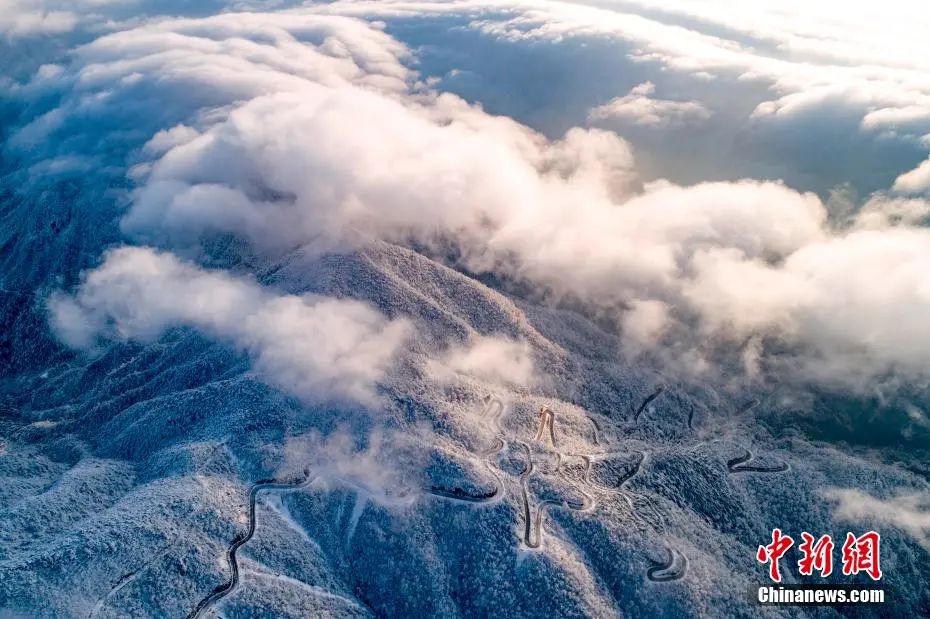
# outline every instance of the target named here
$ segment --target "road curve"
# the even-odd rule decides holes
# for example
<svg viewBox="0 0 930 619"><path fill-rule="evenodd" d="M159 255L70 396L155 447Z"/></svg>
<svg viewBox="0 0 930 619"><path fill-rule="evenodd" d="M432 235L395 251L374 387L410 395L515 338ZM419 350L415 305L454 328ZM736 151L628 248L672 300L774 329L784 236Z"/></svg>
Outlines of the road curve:
<svg viewBox="0 0 930 619"><path fill-rule="evenodd" d="M600 439L599 437L601 430L599 423L592 417L588 416L587 418L592 425L593 437L593 444L596 446L600 446Z"/></svg>
<svg viewBox="0 0 930 619"><path fill-rule="evenodd" d="M495 480L495 486L492 490L481 492L470 492L457 486L447 487L433 484L422 487L422 492L426 494L441 498L475 504L488 503L502 498L504 491L503 483L491 465L489 459L502 451L506 446L506 441L497 435L491 447L478 453L484 460L484 464ZM481 417L500 435L502 432L500 426L500 419L506 407L501 399L491 394L485 397L486 405Z"/></svg>
<svg viewBox="0 0 930 619"><path fill-rule="evenodd" d="M527 516L524 538L524 542L528 548L537 549L540 547L542 538L542 520L544 513L550 505L564 506L564 501L557 501L549 499L542 501L538 504L535 519L532 521L535 527L530 526L531 521L529 518L529 508L528 503L525 512ZM532 536L533 527L536 531L535 540Z"/></svg>
<svg viewBox="0 0 930 619"><path fill-rule="evenodd" d="M586 463L585 480L589 485L610 491L622 490L622 487L633 477L640 472L642 466L645 460L646 452L640 451L634 466L629 471L617 478L616 483L610 486L599 483L590 479L590 475L593 463L591 455L579 454L578 456L582 458ZM620 452L610 452L612 453L602 454L608 456L613 455L620 455Z"/></svg>
<svg viewBox="0 0 930 619"><path fill-rule="evenodd" d="M146 571L153 563L159 559L174 546L179 545L177 540L169 544L158 550L146 561L139 567L124 574L108 592L98 600L88 617L94 619L107 604L111 597L130 584L140 575Z"/></svg>
<svg viewBox="0 0 930 619"><path fill-rule="evenodd" d="M558 471L560 478L577 491L582 497L581 503L571 501L567 501L565 506L576 511L587 512L592 511L596 505L594 497L585 490L582 486L594 486L590 480L590 474L592 463L590 454L565 454L564 457L574 458L578 458L584 463L580 482L576 482L568 477L563 468Z"/></svg>
<svg viewBox="0 0 930 619"><path fill-rule="evenodd" d="M495 437L495 443L491 447L486 450L482 451L479 455L484 458L489 458L499 453L504 449L506 445L504 441L499 437Z"/></svg>
<svg viewBox="0 0 930 619"><path fill-rule="evenodd" d="M564 499L560 500L547 499L542 501L537 505L535 517L532 517L527 487L528 481L535 468L529 445L522 441L517 442L526 450L527 462L520 476L520 481L523 504L524 528L523 542L529 549L537 549L541 546L542 536L542 525L545 512L551 507L560 507L582 512L591 510L594 506L593 498L575 485L584 498L580 503L572 502ZM586 456L580 456L585 459L589 469L591 460ZM535 536L532 534L535 528Z"/></svg>
<svg viewBox="0 0 930 619"><path fill-rule="evenodd" d="M474 493L469 492L456 486L450 488L434 485L423 488L424 492L438 497L471 503L486 503L498 498L502 491L502 489L499 485L492 490L486 492Z"/></svg>
<svg viewBox="0 0 930 619"><path fill-rule="evenodd" d="M645 398L645 399L636 411L634 417L634 421L638 421L639 417L649 404L651 403L663 393L665 389L664 385L659 385L654 392Z"/></svg>
<svg viewBox="0 0 930 619"><path fill-rule="evenodd" d="M500 422L500 418L502 417L505 407L503 401L498 397L494 395L490 395L486 397L487 405L483 413L483 418L489 420L494 427L494 429L501 433Z"/></svg>
<svg viewBox="0 0 930 619"><path fill-rule="evenodd" d="M517 443L522 446L526 451L527 459L524 469L520 476L520 482L524 512L524 540L529 547L529 542L531 530L531 518L527 488L528 479L533 470L533 466L532 453L528 445L522 440Z"/></svg>
<svg viewBox="0 0 930 619"><path fill-rule="evenodd" d="M646 457L646 452L639 452L639 458L636 462L635 466L627 473L619 478L615 488L620 489L631 479L639 473Z"/></svg>
<svg viewBox="0 0 930 619"><path fill-rule="evenodd" d="M272 479L266 479L256 482L250 489L248 497L248 530L244 535L240 534L234 538L227 551L227 559L231 573L230 580L218 586L197 605L188 615L186 619L198 619L211 606L232 592L237 586L239 582L239 569L236 554L239 548L248 542L254 534L256 526L255 513L255 502L259 492L273 490L292 490L300 488L308 484L313 479L309 474L309 470L305 470L303 478L292 482L283 482Z"/></svg>
<svg viewBox="0 0 930 619"><path fill-rule="evenodd" d="M668 547L666 548L667 558L664 563L654 562L652 566L648 569L646 575L648 580L654 582L668 582L680 579L684 577L687 571L688 563L687 557L678 551Z"/></svg>
<svg viewBox="0 0 930 619"><path fill-rule="evenodd" d="M727 468L729 473L755 472L760 473L776 473L788 471L790 467L787 463L782 463L778 465L770 466L748 465L746 463L752 460L754 456L749 450L745 450L744 455L733 458L727 461Z"/></svg>
<svg viewBox="0 0 930 619"><path fill-rule="evenodd" d="M487 459L501 452L506 446L506 442L501 436L503 432L500 426L500 420L506 408L502 400L492 394L485 397L487 404L482 415L483 420L490 423L493 429L497 434L494 440L494 444L489 448L479 452L480 456Z"/></svg>
<svg viewBox="0 0 930 619"><path fill-rule="evenodd" d="M549 440L553 448L556 448L556 442L554 434L554 427L555 413L549 409L544 407L540 411L539 415L540 419L540 425L534 440L544 442L547 428Z"/></svg>

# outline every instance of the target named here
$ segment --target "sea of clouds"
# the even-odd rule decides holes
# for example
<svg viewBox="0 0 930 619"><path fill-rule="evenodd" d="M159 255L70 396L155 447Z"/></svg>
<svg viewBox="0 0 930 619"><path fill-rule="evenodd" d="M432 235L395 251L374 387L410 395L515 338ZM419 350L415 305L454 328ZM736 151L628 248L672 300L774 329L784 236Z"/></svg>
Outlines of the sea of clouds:
<svg viewBox="0 0 930 619"><path fill-rule="evenodd" d="M856 118L855 144L894 144L908 152L930 149L930 81L920 20L899 19L880 30L871 26L887 9L820 3L799 22L793 1L749 6L707 0L681 7L662 2L575 3L546 1L348 2L275 7L247 4L197 6L195 17L157 16L158 7L142 2L26 3L5 1L0 33L8 50L55 39L48 61L2 83L4 93L24 110L4 137L4 155L29 170L21 191L57 176L122 177L129 188L119 219L126 247L106 252L76 290L62 290L49 298L50 323L66 345L92 350L103 337L150 340L172 326L190 326L250 352L263 376L303 397L371 403L375 386L410 335L410 327L355 302L283 295L243 277L198 267L198 246L223 234L242 240L258 257L271 261L300 248L322 253L356 248L377 240L416 246L441 258L455 248L454 266L527 286L544 302L581 304L622 335L630 359L649 354L685 376L714 381L735 367L749 380L788 380L861 395L887 384L926 382L930 365L930 330L923 325L930 309L930 160L896 170L887 186L859 195L845 187L818 192L791 185L791 174L685 182L640 169L636 136L649 131L680 148L706 142L709 123L787 134L806 132L819 119ZM656 75L595 103L566 131L554 137L443 89L444 77L425 75L417 69L420 51L390 33L392 20L450 20L488 39L521 46L607 38L631 46L630 63L654 67ZM740 117L706 93L749 81L766 94ZM867 156L849 152L850 184ZM481 350L445 366L467 365Z"/></svg>

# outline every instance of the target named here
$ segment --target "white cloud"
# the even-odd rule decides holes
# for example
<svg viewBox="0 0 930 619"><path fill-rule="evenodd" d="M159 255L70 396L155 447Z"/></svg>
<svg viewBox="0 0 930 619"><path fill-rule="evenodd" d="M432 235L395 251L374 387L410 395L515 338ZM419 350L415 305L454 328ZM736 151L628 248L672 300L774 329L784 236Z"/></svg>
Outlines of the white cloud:
<svg viewBox="0 0 930 619"><path fill-rule="evenodd" d="M612 120L628 121L634 124L656 127L674 127L698 124L712 116L710 110L697 101L677 101L653 98L651 96L655 91L655 86L650 82L645 82L631 89L630 94L615 98L607 103L592 109L589 114L589 121Z"/></svg>
<svg viewBox="0 0 930 619"><path fill-rule="evenodd" d="M25 2L21 0L0 0L0 35L4 35L10 39L33 36L57 34L72 31L78 22L78 17L73 12L44 6L43 2ZM64 4L61 9L68 8Z"/></svg>
<svg viewBox="0 0 930 619"><path fill-rule="evenodd" d="M570 38L611 37L631 44L635 59L660 63L667 71L701 80L725 75L768 85L774 96L757 107L755 117L780 122L800 112L840 105L854 109L867 130L894 128L906 119L908 137L916 138L930 129L930 84L925 77L930 71L930 47L926 35L925 6L913 0L892 0L885 4L840 2L832 0L812 4L796 0L736 3L726 0L695 0L685 3L662 0L642 0L614 4L552 0L461 0L443 3L357 0L329 3L315 9L320 12L367 16L458 14L474 16L472 26L488 34L511 41L532 40L560 41Z"/></svg>
<svg viewBox="0 0 930 619"><path fill-rule="evenodd" d="M526 387L530 386L538 381L534 366L531 347L525 342L501 337L476 336L467 345L453 346L437 361L431 362L430 367L433 374L442 380L446 380L457 374L463 374L487 383Z"/></svg>
<svg viewBox="0 0 930 619"><path fill-rule="evenodd" d="M128 9L138 14L145 7L139 0L0 0L0 35L14 43L23 39L38 37L50 37L67 34L84 27L99 29L106 26L109 21L113 19L113 12L125 13L119 9Z"/></svg>
<svg viewBox="0 0 930 619"><path fill-rule="evenodd" d="M151 139L147 141L143 147L143 151L146 155L153 156L158 156L162 155L170 149L188 143L200 135L197 130L182 124L178 124L170 129L159 130Z"/></svg>
<svg viewBox="0 0 930 619"><path fill-rule="evenodd" d="M871 197L859 210L854 219L855 228L866 229L878 229L901 225L918 226L925 226L930 220L930 202L921 198L914 198L894 197L880 193Z"/></svg>
<svg viewBox="0 0 930 619"><path fill-rule="evenodd" d="M326 437L313 434L288 439L283 448L276 474L277 478L301 478L308 468L313 476L325 483L349 483L361 489L359 501L373 500L383 505L403 508L422 488L423 469L428 463L428 451L437 441L436 437L418 428L408 428L402 433L376 429L368 436L364 447L360 446L357 435L346 431L338 431Z"/></svg>
<svg viewBox="0 0 930 619"><path fill-rule="evenodd" d="M776 264L737 256L730 250L713 249L702 253L695 261L697 276L685 285L685 294L704 318L704 329L738 339L758 332L805 346L808 351L799 358L789 354L780 355L781 362L794 365L796 370L816 382L832 383L861 390L869 387L871 380L884 373L913 377L926 377L924 368L930 360L925 352L930 340L924 337L923 318L930 309L930 290L926 275L930 266L930 235L925 229L899 228L855 231L809 243Z"/></svg>
<svg viewBox="0 0 930 619"><path fill-rule="evenodd" d="M108 252L102 265L88 273L74 296L54 295L49 302L52 326L64 343L77 348L92 348L99 337L152 341L172 326L189 326L241 348L252 355L257 373L270 383L312 403L332 401L374 404L376 385L388 371L396 353L410 334L406 321L392 321L360 302L313 296L280 295L247 281L221 272L209 271L148 248L123 248Z"/></svg>
<svg viewBox="0 0 930 619"><path fill-rule="evenodd" d="M895 181L893 188L896 191L907 194L930 193L930 159L927 159L916 168L899 176Z"/></svg>
<svg viewBox="0 0 930 619"><path fill-rule="evenodd" d="M305 244L364 243L370 239L460 250L460 263L470 270L525 280L553 298L572 297L614 316L630 346L670 347L693 367L708 368L721 345L732 348L753 372L773 368L798 378L863 390L889 374L926 379L930 347L920 319L930 310L926 281L930 259L930 231L919 227L918 205L874 207L852 229L836 231L819 199L776 182L753 181L700 183L686 188L666 182L640 183L629 145L613 132L574 128L553 141L508 118L493 116L457 97L427 90L403 64L409 50L381 31L353 19L316 15L313 11L407 10L401 5L335 4L281 14L227 14L200 20L165 20L105 36L75 52L72 66L38 78L46 88L50 80L63 91L63 105L19 132L20 144L55 144L58 132L92 125L84 121L136 109L141 121L168 108L180 116L148 133L133 177L138 183L122 228L135 239L183 247L215 233L237 235L273 257ZM680 38L646 18L623 15L615 25L659 33L664 45L688 44L702 70L756 58L747 49L696 33ZM577 15L561 3L540 3L541 10L559 10L540 35L575 32L605 10L579 7ZM157 109L139 105L138 88L158 87ZM779 359L767 359L765 342L775 342ZM768 74L782 81L783 58ZM785 94L784 105L806 105L792 94ZM518 25L540 24L535 13ZM412 4L410 10L441 10Z"/></svg>
<svg viewBox="0 0 930 619"><path fill-rule="evenodd" d="M900 107L883 107L869 112L863 117L862 124L863 129L875 129L879 130L890 128L897 129L913 127L918 132L930 125L930 100L921 105L908 105Z"/></svg>
<svg viewBox="0 0 930 619"><path fill-rule="evenodd" d="M926 80L928 47L923 21L924 7L909 0L896 0L881 7L864 3L821 2L815 6L795 0L760 3L735 3L724 0L700 0L684 4L658 0L642 0L620 6L588 5L569 2L547 1L524 4L503 0L497 3L462 3L512 5L517 15L503 22L486 21L483 26L489 31L512 37L559 37L598 34L620 37L642 47L638 56L659 61L672 70L686 72L735 73L749 79L769 79L781 96L773 101L772 111L786 112L794 107L815 102L838 91L874 102L882 101L891 109L917 104L926 106L930 88Z"/></svg>
<svg viewBox="0 0 930 619"><path fill-rule="evenodd" d="M831 489L825 493L828 498L837 502L834 514L839 518L856 522L865 522L885 524L900 528L930 552L930 493L922 492L901 495L887 500L883 500L854 489Z"/></svg>
<svg viewBox="0 0 930 619"><path fill-rule="evenodd" d="M108 34L73 50L70 71L41 69L29 84L14 87L15 94L27 99L58 89L65 97L60 106L33 119L10 138L10 146L26 150L44 142L47 149L58 132L71 129L100 130L99 123L109 117L129 122L125 114L135 112L135 122L142 126L170 115L180 116L171 125L155 127L164 131L181 122L196 130L197 114L221 113L224 106L272 93L301 92L313 85L331 87L348 84L395 91L404 90L412 75L403 63L409 53L403 45L380 31L354 19L278 13L231 13L198 19L160 19ZM158 106L147 100L150 92L139 93L145 85L158 90ZM76 120L95 121L85 128ZM124 132L136 127L120 126Z"/></svg>
<svg viewBox="0 0 930 619"><path fill-rule="evenodd" d="M634 353L646 349L654 349L659 343L662 336L670 326L670 309L666 303L653 299L641 300L637 299L630 302L628 310L623 314L621 328L627 346Z"/></svg>

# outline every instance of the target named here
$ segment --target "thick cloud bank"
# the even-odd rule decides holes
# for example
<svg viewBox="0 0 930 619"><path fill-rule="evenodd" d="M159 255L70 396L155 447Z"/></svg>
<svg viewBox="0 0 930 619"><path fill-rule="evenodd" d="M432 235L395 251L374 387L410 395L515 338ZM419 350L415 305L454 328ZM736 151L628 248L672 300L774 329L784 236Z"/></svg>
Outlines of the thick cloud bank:
<svg viewBox="0 0 930 619"><path fill-rule="evenodd" d="M89 273L74 296L57 295L50 300L52 326L64 342L74 347L91 348L100 336L152 342L171 326L191 326L248 352L254 359L255 368L268 382L312 403L332 401L368 404L375 403L375 388L410 332L405 321L389 321L376 311L359 302L311 296L278 295L250 281L203 269L147 248L121 248L108 253L103 265Z"/></svg>
<svg viewBox="0 0 930 619"><path fill-rule="evenodd" d="M57 90L62 103L12 135L12 148L31 153L41 144L51 162L84 156L90 140L74 133L92 118L137 118L140 128L157 121L133 155L130 175L136 185L121 227L132 240L188 248L215 234L245 238L261 254L274 258L305 244L322 250L376 239L411 244L444 256L453 247L458 266L528 284L540 296L579 302L616 325L633 354L651 353L686 373L714 375L720 362L740 364L750 377L780 376L861 391L888 379L926 380L930 359L930 334L921 324L930 307L930 231L917 225L927 210L923 201L876 194L860 214L837 219L817 196L771 181L708 182L689 186L641 181L630 145L612 131L577 127L553 141L506 117L493 116L455 96L431 90L406 65L411 53L374 24L317 12L438 11L436 6L337 4L283 13L230 13L207 18L156 21L109 34L77 50L68 66L46 67L17 92L26 98ZM783 115L802 104L797 98L826 84L829 71L810 74L789 59L767 60L704 35L684 38L677 48L647 51L675 69L762 72L787 94L756 114ZM549 37L586 28L601 9L544 3L502 24L479 23L486 31L517 37ZM702 104L651 98L648 83L604 109L659 123L708 117ZM643 41L657 27L646 19L613 15L598 30ZM918 91L910 67L896 82L913 105ZM899 182L896 190L917 188L922 178L919 169ZM667 46L680 39L662 27L656 40ZM861 86L865 77L849 67L840 73ZM459 3L442 10L460 10L477 4Z"/></svg>

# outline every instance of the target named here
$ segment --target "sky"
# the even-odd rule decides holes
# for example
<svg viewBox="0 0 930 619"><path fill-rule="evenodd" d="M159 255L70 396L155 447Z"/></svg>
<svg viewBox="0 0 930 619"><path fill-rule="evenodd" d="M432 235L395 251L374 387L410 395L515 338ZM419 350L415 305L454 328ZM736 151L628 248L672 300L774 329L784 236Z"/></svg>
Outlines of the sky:
<svg viewBox="0 0 930 619"><path fill-rule="evenodd" d="M650 357L681 376L717 381L736 374L741 381L801 383L856 396L927 383L930 364L930 232L926 228L930 207L930 18L920 2L658 1L583 2L487 0L440 2L248 2L157 3L144 0L0 1L0 79L4 179L18 194L38 196L54 183L77 183L94 213L111 212L116 232L90 248L92 269L48 287L49 323L62 344L87 351L113 339L149 341L173 326L188 326L247 351L270 382L303 396L372 404L376 385L413 328L353 302L292 295L263 287L251 274L214 256L217 239L235 239L246 255L269 264L296 250L327 253L384 241L418 248L462 270L516 284L544 303L582 306L623 339L628 359ZM342 340L322 328L313 340L327 342L312 356L293 345L294 334L327 320L339 321ZM478 343L444 365L465 367L501 346L519 356L519 342ZM277 329L267 329L268 316L282 317Z"/></svg>

